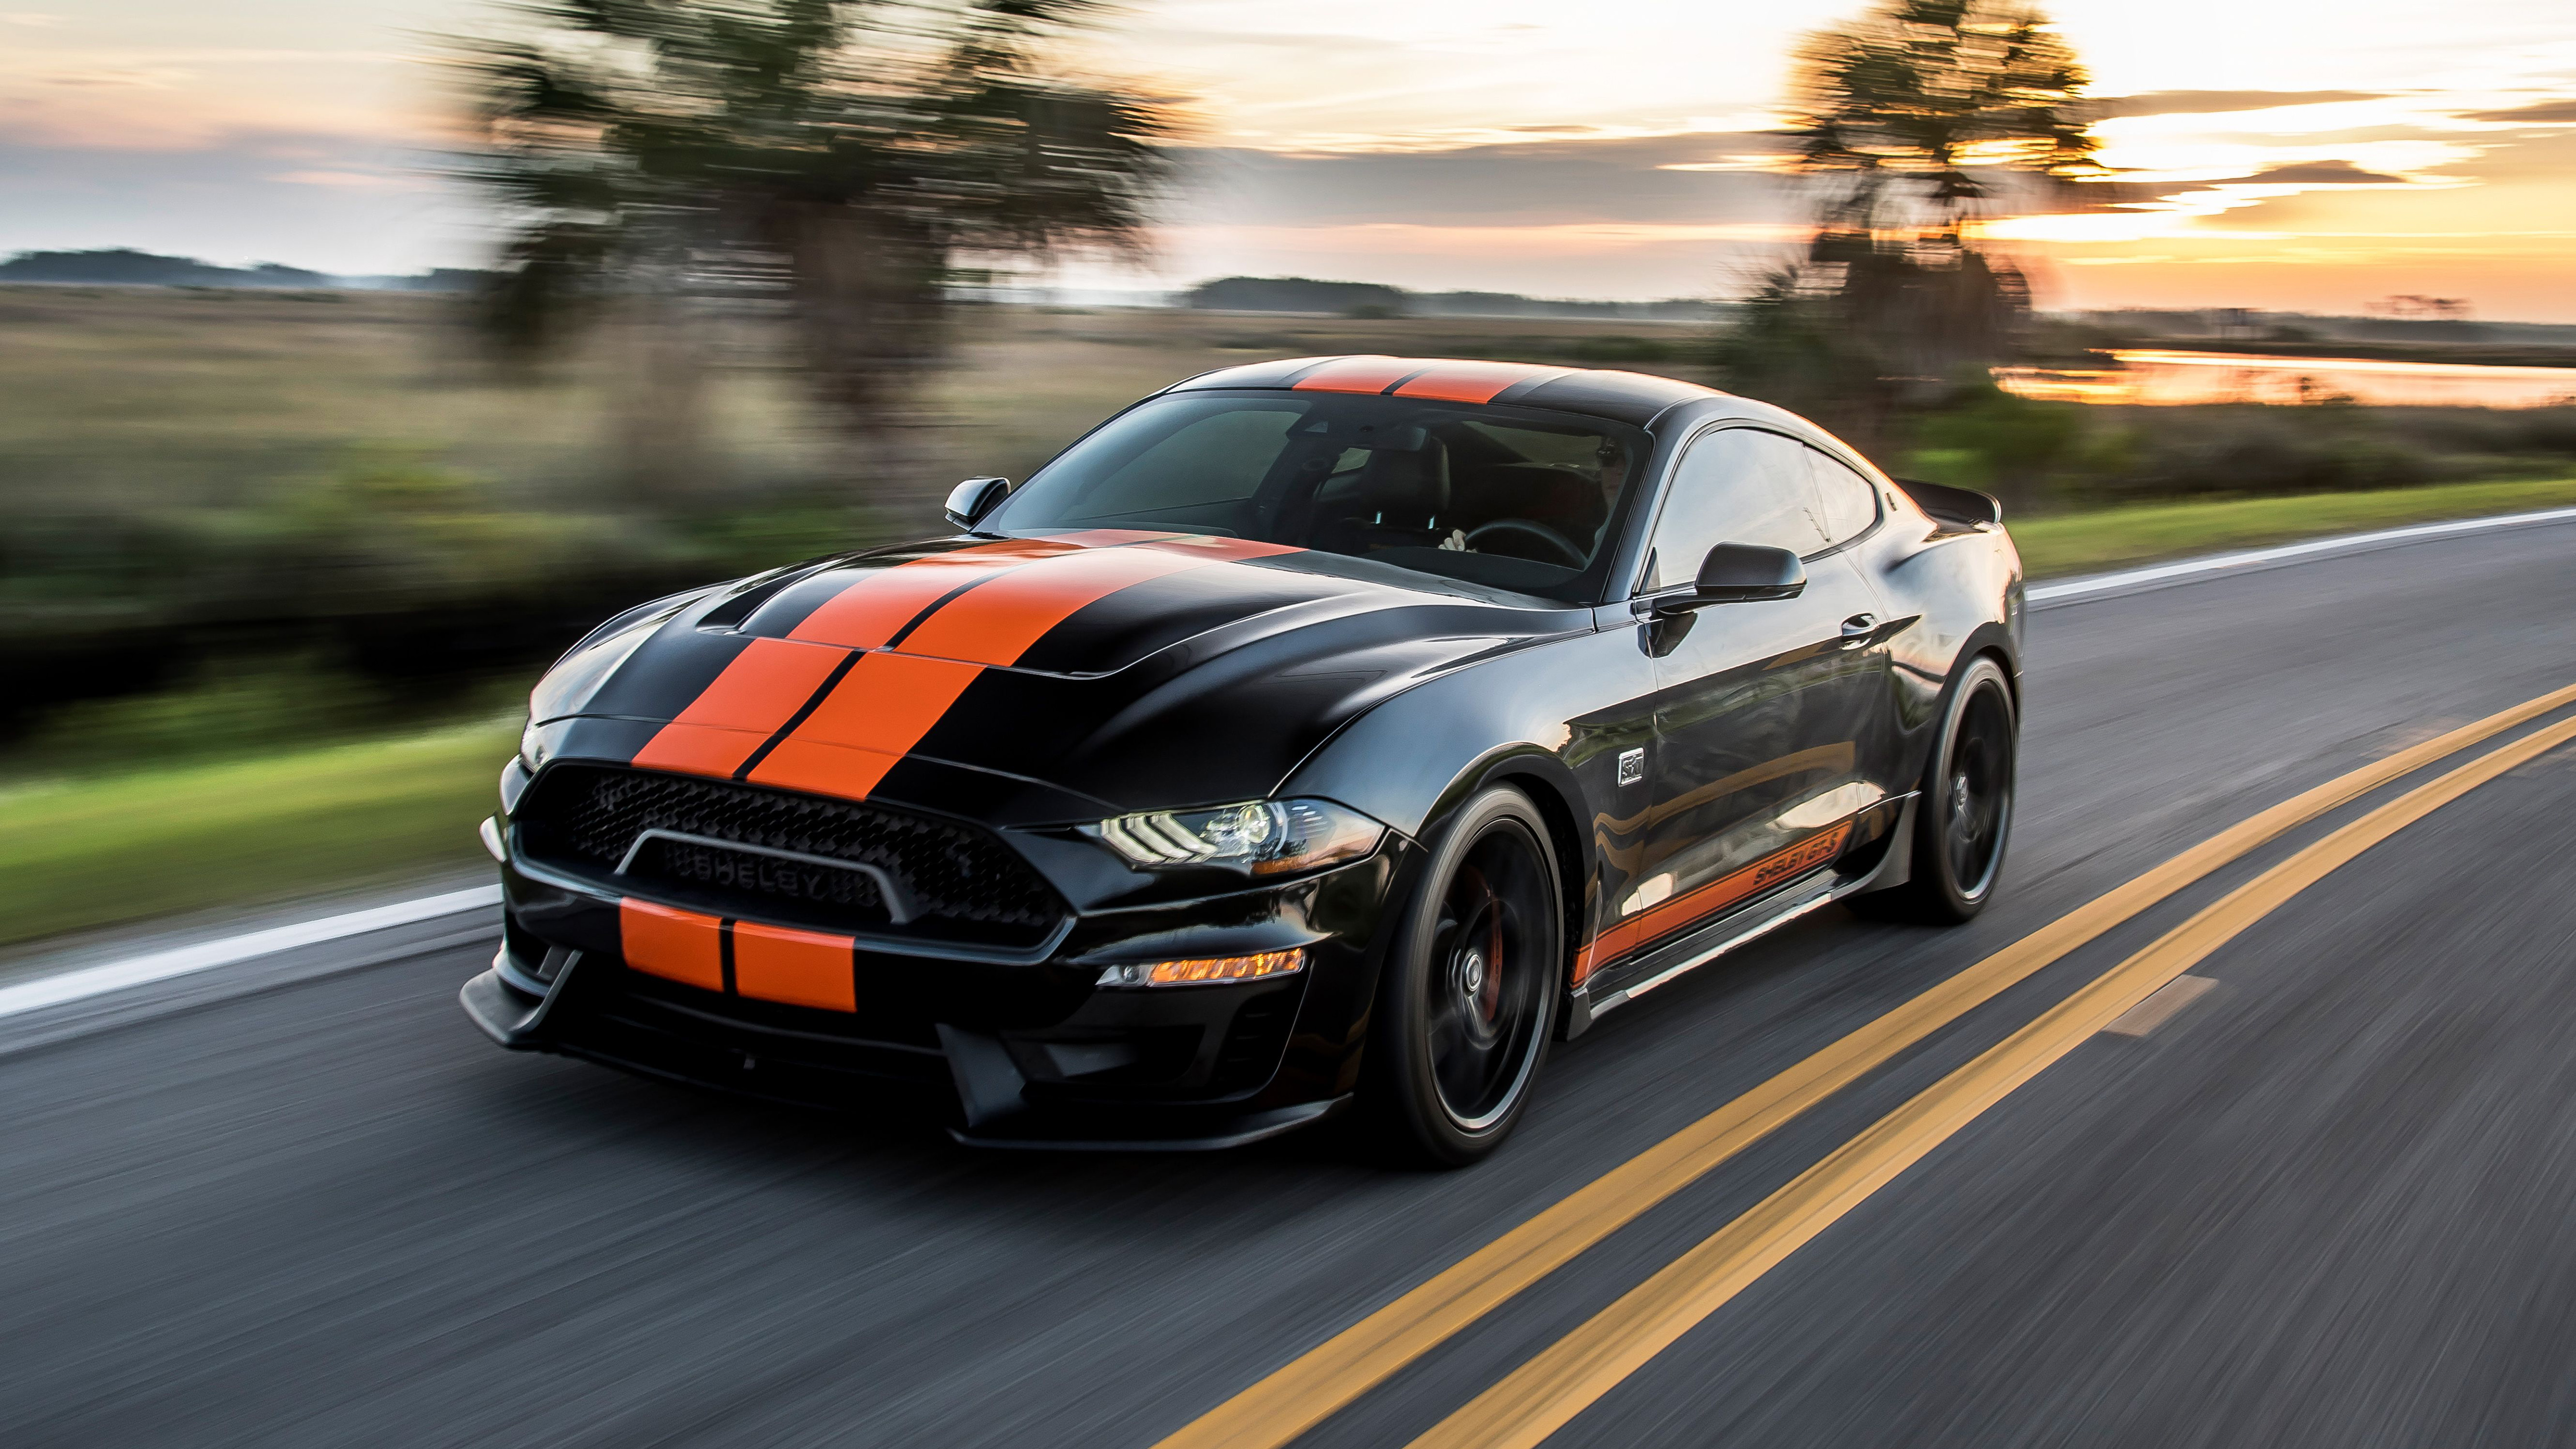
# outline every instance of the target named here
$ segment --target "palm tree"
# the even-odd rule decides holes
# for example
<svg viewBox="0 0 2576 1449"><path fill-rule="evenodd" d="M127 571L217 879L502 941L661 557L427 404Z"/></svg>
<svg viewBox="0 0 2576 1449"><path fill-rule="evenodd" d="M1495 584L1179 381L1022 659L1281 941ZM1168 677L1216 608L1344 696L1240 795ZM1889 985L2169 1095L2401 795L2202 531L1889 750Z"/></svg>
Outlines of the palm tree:
<svg viewBox="0 0 2576 1449"><path fill-rule="evenodd" d="M1816 231L1802 258L1764 276L1714 360L1731 385L1813 411L1864 441L1884 442L1897 417L1959 376L2008 357L2029 310L2028 282L2016 267L1976 246L1970 223L2003 200L2029 200L2102 173L2083 95L2088 77L2071 49L2038 12L1985 0L1884 0L1861 18L1810 35L1797 51L1790 135L1795 169L1812 191Z"/></svg>
<svg viewBox="0 0 2576 1449"><path fill-rule="evenodd" d="M1951 235L1992 196L1999 178L2015 175L2062 183L2101 173L2082 95L2089 78L2070 47L2037 12L1975 0L1888 0L1858 21L1809 35L1797 54L1795 111L1790 123L1799 172L1823 184L1818 214L1829 230L1883 231L1894 226Z"/></svg>
<svg viewBox="0 0 2576 1449"><path fill-rule="evenodd" d="M784 316L821 399L858 432L882 427L905 385L941 352L946 297L973 266L1049 260L1074 249L1138 252L1152 203L1170 171L1167 112L1156 103L1062 75L1048 63L1052 45L1096 9L1095 0L545 0L521 8L527 35L471 45L463 56L478 103L479 145L459 169L495 197L510 233L486 314L494 334L519 349L541 348L609 309L646 310L713 298Z"/></svg>

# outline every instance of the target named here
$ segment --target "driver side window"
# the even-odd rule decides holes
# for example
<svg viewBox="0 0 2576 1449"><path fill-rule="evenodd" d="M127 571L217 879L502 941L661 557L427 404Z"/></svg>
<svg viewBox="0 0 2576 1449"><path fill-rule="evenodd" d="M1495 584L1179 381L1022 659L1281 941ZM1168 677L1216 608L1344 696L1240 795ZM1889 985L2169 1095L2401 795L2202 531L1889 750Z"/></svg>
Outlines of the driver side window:
<svg viewBox="0 0 2576 1449"><path fill-rule="evenodd" d="M1652 557L1645 589L1652 590L1691 582L1710 548L1720 543L1768 545L1807 556L1829 545L1815 513L1804 444L1777 434L1739 426L1704 435L1692 444L1675 470L1652 539Z"/></svg>

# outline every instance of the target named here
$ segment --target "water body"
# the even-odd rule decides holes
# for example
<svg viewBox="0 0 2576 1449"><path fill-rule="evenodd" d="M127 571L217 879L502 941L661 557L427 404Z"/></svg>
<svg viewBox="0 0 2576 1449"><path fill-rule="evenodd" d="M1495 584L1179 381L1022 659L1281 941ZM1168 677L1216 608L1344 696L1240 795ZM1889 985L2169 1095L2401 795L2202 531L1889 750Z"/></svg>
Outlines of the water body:
<svg viewBox="0 0 2576 1449"><path fill-rule="evenodd" d="M2114 351L2122 367L2093 370L1997 368L1997 381L2008 391L2036 399L2155 405L2249 402L2293 404L2348 400L2362 404L2502 407L2513 408L2576 404L2576 367L2495 366L2429 362L2297 357L2155 350Z"/></svg>

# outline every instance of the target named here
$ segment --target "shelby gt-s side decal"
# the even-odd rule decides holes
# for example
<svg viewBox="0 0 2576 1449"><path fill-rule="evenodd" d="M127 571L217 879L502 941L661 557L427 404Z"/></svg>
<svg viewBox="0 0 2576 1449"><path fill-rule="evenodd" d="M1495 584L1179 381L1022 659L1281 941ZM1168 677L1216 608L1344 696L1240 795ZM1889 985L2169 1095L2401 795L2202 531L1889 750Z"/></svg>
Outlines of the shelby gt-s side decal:
<svg viewBox="0 0 2576 1449"><path fill-rule="evenodd" d="M1676 898L1644 903L1639 912L1605 929L1577 952L1573 975L1576 985L1589 978L1596 966L1607 963L1640 946L1695 925L1774 886L1826 864L1840 851L1852 831L1845 821Z"/></svg>

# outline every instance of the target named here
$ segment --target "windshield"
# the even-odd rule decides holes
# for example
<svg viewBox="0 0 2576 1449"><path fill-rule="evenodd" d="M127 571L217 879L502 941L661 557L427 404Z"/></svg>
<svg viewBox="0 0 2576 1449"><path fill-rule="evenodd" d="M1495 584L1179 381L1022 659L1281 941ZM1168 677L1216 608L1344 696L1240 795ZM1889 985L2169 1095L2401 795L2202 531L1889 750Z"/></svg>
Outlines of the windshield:
<svg viewBox="0 0 2576 1449"><path fill-rule="evenodd" d="M1554 598L1578 598L1605 546L1618 503L1647 447L1643 432L1607 421L1528 409L1471 406L1372 395L1272 393L1180 393L1150 400L1095 431L1038 473L981 526L983 531L1028 536L1069 529L1128 527L1241 537L1366 558L1422 572Z"/></svg>

